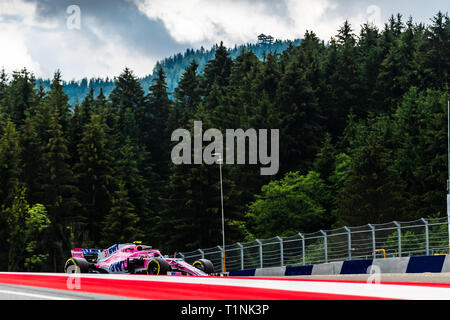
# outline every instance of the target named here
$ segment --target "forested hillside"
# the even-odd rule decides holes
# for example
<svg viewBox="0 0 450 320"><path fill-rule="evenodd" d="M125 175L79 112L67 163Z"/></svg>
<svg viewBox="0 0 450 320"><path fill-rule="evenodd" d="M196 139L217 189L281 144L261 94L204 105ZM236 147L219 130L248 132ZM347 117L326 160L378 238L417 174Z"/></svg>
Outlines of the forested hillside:
<svg viewBox="0 0 450 320"><path fill-rule="evenodd" d="M198 50L188 49L183 53L179 53L158 62L150 75L138 79L146 94L148 94L148 89L156 78L158 69L162 68L166 75L167 92L172 100L173 93L184 71L194 59L198 65L198 72L202 72L209 60L213 59L216 51L219 45L215 45L211 49L207 50L202 47ZM69 104L73 105L78 104L87 96L93 87L94 93L97 97L101 87L106 98L114 88L116 79L84 78L79 81L74 80L63 82L63 90L69 97ZM261 60L264 59L264 55L269 52L276 53L280 53L286 49L291 45L299 45L300 40L288 41L277 40L270 44L268 43L246 44L226 49L232 59L234 59L239 55L242 50L251 51ZM51 80L37 79L36 84L38 88L41 83L46 91L50 90Z"/></svg>
<svg viewBox="0 0 450 320"><path fill-rule="evenodd" d="M72 247L105 247L115 243L141 240L168 253L215 246L221 242L220 186L218 165L175 165L170 161L172 131L177 128L192 129L194 120L203 120L203 128L280 129L280 170L277 176L260 176L259 165L223 165L226 243L264 237L315 231L345 225L357 225L444 215L447 171L447 109L450 55L450 24L448 16L438 12L427 26L394 15L381 30L366 24L358 35L346 21L329 43L317 38L313 31L306 32L300 45L290 46L280 54L269 53L261 60L250 50L241 50L234 60L223 45L219 45L201 73L199 63L194 60L185 69L170 100L165 70L158 67L154 81L145 88L130 69L126 69L118 76L108 97L101 91L91 90L84 100L72 107L64 90L60 73L56 72L47 92L42 86L36 89L34 75L26 70L0 75L0 270L60 270Z"/></svg>

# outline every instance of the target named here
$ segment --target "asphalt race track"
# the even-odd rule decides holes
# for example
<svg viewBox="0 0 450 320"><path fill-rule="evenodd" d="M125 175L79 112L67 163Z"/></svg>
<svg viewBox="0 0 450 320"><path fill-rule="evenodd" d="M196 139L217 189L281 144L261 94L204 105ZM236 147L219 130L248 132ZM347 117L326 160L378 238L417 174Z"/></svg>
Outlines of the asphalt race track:
<svg viewBox="0 0 450 320"><path fill-rule="evenodd" d="M33 299L44 300L82 300L101 299L105 300L126 298L130 299L185 300L368 300L391 299L424 300L450 300L450 274L382 275L374 280L373 275L296 277L281 278L205 277L159 276L135 275L89 274L13 273L0 273L0 299L29 300Z"/></svg>

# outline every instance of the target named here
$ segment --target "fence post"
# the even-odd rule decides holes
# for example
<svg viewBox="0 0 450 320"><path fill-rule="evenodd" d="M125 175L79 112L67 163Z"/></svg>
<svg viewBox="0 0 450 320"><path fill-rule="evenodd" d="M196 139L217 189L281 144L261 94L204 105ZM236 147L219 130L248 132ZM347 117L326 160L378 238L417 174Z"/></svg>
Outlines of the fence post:
<svg viewBox="0 0 450 320"><path fill-rule="evenodd" d="M348 260L352 260L351 251L351 233L350 229L346 226L344 226L344 228L347 232L348 244Z"/></svg>
<svg viewBox="0 0 450 320"><path fill-rule="evenodd" d="M401 257L402 255L401 236L401 226L397 221L393 221L393 223L397 226L398 238L398 256Z"/></svg>
<svg viewBox="0 0 450 320"><path fill-rule="evenodd" d="M376 256L376 243L375 232L375 228L370 224L367 225L371 228L372 232L372 243L373 255L374 260Z"/></svg>
<svg viewBox="0 0 450 320"><path fill-rule="evenodd" d="M263 268L263 258L262 243L260 240L256 239L257 244L258 242L259 248L260 264L260 268Z"/></svg>
<svg viewBox="0 0 450 320"><path fill-rule="evenodd" d="M204 259L205 258L204 251L202 249L198 249L198 251L199 251L201 255L201 259Z"/></svg>
<svg viewBox="0 0 450 320"><path fill-rule="evenodd" d="M305 239L304 237L300 232L299 235L301 237L302 241L302 264L304 267L305 263Z"/></svg>
<svg viewBox="0 0 450 320"><path fill-rule="evenodd" d="M424 222L425 228L425 238L426 254L428 257L429 253L429 232L428 221L426 219L422 218L421 220Z"/></svg>
<svg viewBox="0 0 450 320"><path fill-rule="evenodd" d="M321 230L320 231L324 237L324 253L325 263L328 263L328 257L327 240L327 235L325 231Z"/></svg>
<svg viewBox="0 0 450 320"><path fill-rule="evenodd" d="M239 242L236 243L237 245L240 249L240 260L241 270L244 270L244 256L243 247L241 243Z"/></svg>
<svg viewBox="0 0 450 320"><path fill-rule="evenodd" d="M284 265L284 254L283 239L281 237L277 236L276 238L279 240L280 244L280 259L281 261L280 266L283 267Z"/></svg>
<svg viewBox="0 0 450 320"><path fill-rule="evenodd" d="M223 250L221 246L217 246L218 250L219 248L220 253L221 269L222 272L224 272L224 268L223 257Z"/></svg>
<svg viewBox="0 0 450 320"><path fill-rule="evenodd" d="M240 249L240 258L241 270L244 270L244 253L242 244L239 242L237 242L237 244Z"/></svg>

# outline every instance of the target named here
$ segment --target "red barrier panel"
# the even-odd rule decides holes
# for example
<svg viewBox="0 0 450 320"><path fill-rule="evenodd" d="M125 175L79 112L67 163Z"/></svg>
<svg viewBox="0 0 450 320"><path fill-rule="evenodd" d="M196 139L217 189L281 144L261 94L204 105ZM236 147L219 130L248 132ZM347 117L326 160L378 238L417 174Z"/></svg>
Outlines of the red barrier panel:
<svg viewBox="0 0 450 320"><path fill-rule="evenodd" d="M139 299L174 300L362 300L385 299L450 299L450 290L449 285L439 284L370 284L358 281L324 281L319 280L240 278L214 277L195 277L96 275L92 274L84 275L20 273L0 273L0 283L64 290L70 290L98 294L111 295Z"/></svg>
<svg viewBox="0 0 450 320"><path fill-rule="evenodd" d="M346 300L365 299L357 296L301 292L260 288L253 288L221 285L178 283L154 281L106 279L100 278L59 276L24 274L0 274L0 283L38 287L63 290L73 290L77 291L141 299L162 300L318 300L341 299ZM79 278L79 288L76 288L76 282Z"/></svg>

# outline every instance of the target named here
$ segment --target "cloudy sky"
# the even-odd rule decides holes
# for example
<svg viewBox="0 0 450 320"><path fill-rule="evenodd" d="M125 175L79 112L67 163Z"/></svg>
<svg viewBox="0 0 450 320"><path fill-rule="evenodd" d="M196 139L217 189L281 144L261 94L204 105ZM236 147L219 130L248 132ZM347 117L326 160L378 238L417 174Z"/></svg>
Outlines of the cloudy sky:
<svg viewBox="0 0 450 320"><path fill-rule="evenodd" d="M56 69L60 69L65 80L87 77L115 77L127 66L139 76L144 76L152 72L156 61L189 48L209 47L215 43L222 41L229 46L255 41L258 34L267 33L278 39L300 39L306 30L312 30L326 41L335 34L338 28L347 18L358 32L360 24L369 21L381 27L391 14L401 13L406 17L411 16L418 22L428 23L431 17L439 11L449 12L449 0L401 0L397 1L383 0L195 0L0 0L0 68L4 67L8 72L26 67L38 77L51 78Z"/></svg>

